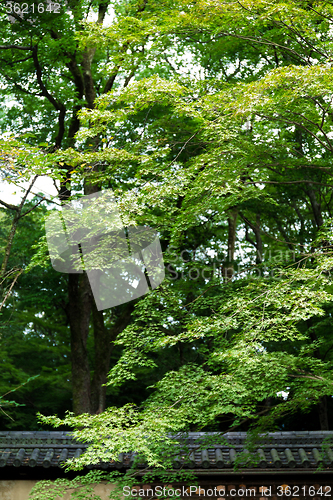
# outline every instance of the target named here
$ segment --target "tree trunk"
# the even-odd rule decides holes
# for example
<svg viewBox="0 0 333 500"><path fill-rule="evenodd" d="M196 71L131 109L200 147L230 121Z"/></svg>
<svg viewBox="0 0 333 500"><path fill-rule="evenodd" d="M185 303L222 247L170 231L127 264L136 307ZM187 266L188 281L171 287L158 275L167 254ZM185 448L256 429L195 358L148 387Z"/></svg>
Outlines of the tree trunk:
<svg viewBox="0 0 333 500"><path fill-rule="evenodd" d="M110 366L110 358L112 345L109 336L110 336L108 331L105 327L104 320L103 311L98 311L94 302L92 305L92 312L94 336L95 362L93 378L91 384L91 413L100 413L105 410L106 400L106 387L102 385L107 383L107 376Z"/></svg>
<svg viewBox="0 0 333 500"><path fill-rule="evenodd" d="M69 306L68 308L71 336L71 351L72 373L73 410L76 415L83 413L91 413L90 370L88 359L87 346L87 341L91 312L91 292L87 276L84 272L83 274L69 274L68 283Z"/></svg>
<svg viewBox="0 0 333 500"><path fill-rule="evenodd" d="M75 414L100 412L105 409L106 389L103 385L107 380L107 375L110 368L110 359L112 347L112 342L120 331L129 323L131 316L127 314L125 326L109 331L105 328L103 312L97 310L86 273L69 275L68 288L69 303L68 308L68 313L71 335L73 410ZM95 105L94 101L96 97L95 83L92 72L92 63L96 50L95 46L88 46L83 52L79 63L75 53L66 53L68 60L66 65L73 77L76 95L79 100L86 99L88 108L93 109ZM81 125L76 113L82 108L82 103L77 103L74 107L68 130L67 141L71 148L75 146L75 135ZM93 321L95 352L95 359L94 374L91 381L90 369L87 348L87 341L91 316ZM67 201L71 193L67 186L71 184L71 168L67 168L67 175L66 180L62 182L59 196L63 203ZM99 3L98 16L98 24L102 24L110 1L105 0ZM99 191L99 187L89 185L85 181L84 192L85 196ZM118 68L109 79L107 91L111 90ZM96 137L89 140L97 147L100 138ZM57 39L59 35L56 31L52 31L53 38Z"/></svg>
<svg viewBox="0 0 333 500"><path fill-rule="evenodd" d="M119 333L123 331L127 327L131 320L131 314L134 309L134 301L124 305L118 318L113 327L109 329L105 328L104 321L103 311L98 311L94 303L92 307L92 312L94 332L95 362L94 373L91 385L91 413L100 413L105 410L106 404L106 387L102 385L107 383L107 376L110 369L110 361L111 355L114 345L113 343L116 339Z"/></svg>
<svg viewBox="0 0 333 500"><path fill-rule="evenodd" d="M318 202L315 191L311 188L307 190L307 193L309 197L315 221L318 229L323 225L323 220L320 201Z"/></svg>

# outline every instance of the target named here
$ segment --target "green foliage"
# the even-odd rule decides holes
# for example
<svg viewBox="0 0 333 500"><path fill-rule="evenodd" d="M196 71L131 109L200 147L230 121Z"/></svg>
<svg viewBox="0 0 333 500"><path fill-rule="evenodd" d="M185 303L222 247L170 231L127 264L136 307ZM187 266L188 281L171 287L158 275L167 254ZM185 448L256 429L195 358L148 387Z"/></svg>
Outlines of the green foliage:
<svg viewBox="0 0 333 500"><path fill-rule="evenodd" d="M71 493L71 498L79 500L89 499L90 500L101 500L100 496L94 494L92 484L98 484L109 479L108 475L100 471L91 471L84 476L79 476L73 480L63 479L57 479L54 481L47 481L47 480L38 482L31 492L30 496L36 500L56 500L63 497L67 493Z"/></svg>
<svg viewBox="0 0 333 500"><path fill-rule="evenodd" d="M15 392L25 385L38 377L39 375L32 377L27 380L19 386L15 388L8 391L0 397L0 409L3 414L7 417L11 418L8 414L4 409L5 408L24 406L16 402L16 401L5 399L6 396Z"/></svg>
<svg viewBox="0 0 333 500"><path fill-rule="evenodd" d="M50 28L45 15L31 22L10 23L3 14L4 44L28 46L26 58L19 59L14 49L4 49L2 78L7 86L3 102L13 99L20 104L0 116L3 127L26 136L1 141L1 160L5 177L14 184L33 175L48 175L68 189L67 195L74 198L93 185L99 190L113 188L124 225L150 225L159 231L168 276L163 283L136 303L129 324L112 340L115 347L108 385L111 407L99 415L44 416L64 410L68 400L69 334L65 278L51 271L41 228L48 206L21 220L11 255L10 269L24 269L3 312L2 342L6 361L3 387L17 385L40 369L39 382L59 391L52 409L42 395L36 401L42 423L71 426L77 439L90 443L86 454L67 465L77 471L85 465L117 458L119 453L135 450L139 459L162 474L174 464L174 443L183 446L188 431L252 429L253 443L257 432L303 424L294 420L302 413L304 425L326 428L325 420L305 417L326 405L332 414L332 208L332 5L326 2L268 0L172 2L81 2L69 2ZM77 484L58 481L48 499L74 486L83 499L92 493ZM5 249L11 221L8 210L1 212L1 240ZM105 312L106 327L114 327L121 309ZM35 105L38 129L29 134L30 118ZM48 484L36 488L35 498L46 498ZM24 349L36 352L34 359L23 360ZM120 481L135 481L136 467ZM35 237L30 236L29 223L35 227ZM88 340L88 351L92 357L93 346ZM105 21L105 5L111 17ZM42 87L39 74L48 84ZM95 482L95 473L86 478ZM106 480L120 482L118 476Z"/></svg>
<svg viewBox="0 0 333 500"><path fill-rule="evenodd" d="M14 393L16 404L5 410L11 421L3 415L0 420L3 426L15 430L27 428L39 429L35 416L37 407L49 414L58 411L64 412L70 401L70 363L69 334L62 303L65 299L64 287L65 279L59 281L58 276L49 265L43 269L37 266L31 266L31 259L34 254L34 249L43 233L43 220L45 209L38 207L25 216L18 228L11 250L9 265L10 269L21 268L25 269L15 285L15 294L10 294L1 310L0 339L2 362L2 370L0 380L0 393L12 392L18 385L21 389ZM1 209L4 221L0 233L4 242L9 235L11 213ZM34 206L37 200L33 199L24 207L27 211ZM25 385L27 379L32 381Z"/></svg>

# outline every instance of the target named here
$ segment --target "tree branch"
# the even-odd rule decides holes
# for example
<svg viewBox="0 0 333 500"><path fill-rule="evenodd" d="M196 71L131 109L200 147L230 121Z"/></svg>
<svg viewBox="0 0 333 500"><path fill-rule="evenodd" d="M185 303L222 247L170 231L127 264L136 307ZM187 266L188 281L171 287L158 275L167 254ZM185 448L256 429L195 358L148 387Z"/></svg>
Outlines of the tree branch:
<svg viewBox="0 0 333 500"><path fill-rule="evenodd" d="M116 77L119 71L120 67L119 65L114 68L112 73L105 85L102 93L104 94L110 91L111 90L114 83Z"/></svg>
<svg viewBox="0 0 333 500"><path fill-rule="evenodd" d="M0 306L0 312L2 308L7 299L11 292L19 276L22 274L23 270L24 269L20 269L18 273L15 277L13 281L10 286L10 287L3 300Z"/></svg>
<svg viewBox="0 0 333 500"><path fill-rule="evenodd" d="M327 151L332 152L332 148L327 147L327 146L324 142L320 140L320 138L303 124L295 121L293 120L289 120L280 115L277 115L277 117L269 116L270 115L265 115L261 113L257 113L256 112L257 116L273 121L280 121L294 125L302 128L318 141Z"/></svg>
<svg viewBox="0 0 333 500"><path fill-rule="evenodd" d="M12 49L25 50L33 50L33 47L31 46L27 46L9 45L3 45L5 46L0 46L0 50Z"/></svg>
<svg viewBox="0 0 333 500"><path fill-rule="evenodd" d="M22 59L18 59L12 62L8 61L4 59L0 59L0 61L5 62L8 66L13 67L18 63L23 62L32 58L32 55L30 55Z"/></svg>
<svg viewBox="0 0 333 500"><path fill-rule="evenodd" d="M109 0L102 2L99 4L98 17L97 24L103 24L104 19L110 2Z"/></svg>
<svg viewBox="0 0 333 500"><path fill-rule="evenodd" d="M14 205L8 204L5 202L1 200L0 199L0 204L1 204L7 208L11 210L13 210L17 211L18 209L18 207Z"/></svg>
<svg viewBox="0 0 333 500"><path fill-rule="evenodd" d="M309 64L308 60L304 58L304 57L294 50L288 47L279 44L275 42L272 42L263 38L264 39L259 39L254 37L238 35L234 33L222 32L215 37L216 39L220 38L224 36L233 37L239 39L256 43L269 46L276 47L289 52L298 58L302 60L305 64L309 66ZM198 41L198 43L206 43L203 41ZM207 43L211 43L211 39L210 41L206 42ZM200 33L200 30L197 31Z"/></svg>
<svg viewBox="0 0 333 500"><path fill-rule="evenodd" d="M16 82L10 77L5 73L3 73L3 75L7 81L12 83L17 89L24 93L28 95L38 96L39 97L43 95L40 93L31 92L25 89L19 84Z"/></svg>
<svg viewBox="0 0 333 500"><path fill-rule="evenodd" d="M42 70L38 58L38 47L39 46L35 45L32 50L33 59L36 72L37 81L41 90L41 95L47 98L49 101L55 108L59 113L59 119L58 117L59 124L59 128L57 136L55 140L55 147L58 148L60 147L64 134L65 129L64 120L65 122L66 109L64 105L56 100L48 91L44 84L42 80Z"/></svg>
<svg viewBox="0 0 333 500"><path fill-rule="evenodd" d="M28 210L21 215L20 218L22 218L28 214L32 211L38 206L45 200L45 197L42 197L40 201L36 203L33 207Z"/></svg>
<svg viewBox="0 0 333 500"><path fill-rule="evenodd" d="M257 181L245 182L244 185L252 184L256 185L257 184L302 184L300 183L307 184L312 184L324 186L329 187L333 187L333 185L328 184L319 182L317 182L310 180L287 181L265 181L259 180Z"/></svg>
<svg viewBox="0 0 333 500"><path fill-rule="evenodd" d="M21 214L21 211L26 200L34 184L38 177L38 175L35 175L24 195L19 206L19 211ZM19 219L21 216L22 215L19 215Z"/></svg>
<svg viewBox="0 0 333 500"><path fill-rule="evenodd" d="M38 58L38 47L39 46L35 45L32 50L33 52L33 58L34 64L36 71L36 75L38 84L41 90L41 96L46 97L56 110L60 111L64 108L63 104L60 103L49 93L42 80L42 71Z"/></svg>

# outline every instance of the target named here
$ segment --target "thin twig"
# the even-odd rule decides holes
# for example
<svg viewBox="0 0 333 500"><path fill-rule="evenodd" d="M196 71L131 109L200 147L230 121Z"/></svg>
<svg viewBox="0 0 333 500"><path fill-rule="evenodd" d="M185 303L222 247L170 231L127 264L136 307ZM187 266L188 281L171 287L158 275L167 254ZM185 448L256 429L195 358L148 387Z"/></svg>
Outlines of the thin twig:
<svg viewBox="0 0 333 500"><path fill-rule="evenodd" d="M20 275L22 274L23 270L22 268L20 271L15 277L8 291L3 300L3 301L0 306L0 312L5 302L10 294L12 289L15 284L15 283Z"/></svg>

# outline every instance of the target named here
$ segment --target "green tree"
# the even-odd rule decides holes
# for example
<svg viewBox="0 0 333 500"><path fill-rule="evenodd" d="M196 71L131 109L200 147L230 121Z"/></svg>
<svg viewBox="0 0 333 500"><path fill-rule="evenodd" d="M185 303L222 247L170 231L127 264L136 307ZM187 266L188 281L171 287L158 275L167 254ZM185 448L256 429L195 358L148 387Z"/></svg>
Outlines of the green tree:
<svg viewBox="0 0 333 500"><path fill-rule="evenodd" d="M204 249L225 248L227 255L222 279L199 280L193 285L189 279L166 282L136 306L136 319L117 339L125 347L123 356L112 372L112 384L132 378L136 366L152 366L151 353L168 346L188 344L198 351L198 362L185 361L178 371L167 374L156 386L156 391L147 404L147 422L157 404L172 432L190 426L204 428L225 414L235 416L235 425L264 413L276 418L288 411L307 410L314 404L319 404L321 428L328 428L325 398L331 395L331 339L319 326L330 307L330 231L316 244L319 232L330 216L331 204L331 78L329 25L325 19L331 15L330 5L318 10L303 1L286 5L275 1L262 4L248 2L245 7L227 3L212 10L204 3L177 6L166 29L169 33L180 32L183 37L204 33L211 43L225 41L228 64L241 53L246 61L249 51L241 52L239 40L250 41L256 48L256 60L268 63L260 72L251 69L240 82L208 80L195 84L189 79L168 80L155 77L139 80L120 92L112 92L96 100L95 110L81 110L80 115L85 127L77 137L82 140L101 134L113 134L129 127L128 122L137 123L138 132L135 141L122 144L124 150L136 156L137 168L134 199L128 193L123 211L126 219L153 224L164 234L173 255L181 252L185 242L191 244L188 253L200 268L204 266ZM282 269L278 278L269 276L275 262L269 262L261 280L231 280L235 263L235 239L241 226L259 265L269 237L275 241L273 249L298 251L295 269ZM110 175L107 165L104 172L92 172L95 184L106 182ZM77 166L81 156L72 150L65 153L67 162ZM177 259L174 271L189 271L189 264ZM108 151L100 151L89 157L97 162L107 158ZM169 407L183 417L175 425L169 413ZM177 131L176 122L186 125L187 140L180 140L184 127ZM258 411L258 406L268 400L276 402ZM286 401L278 397L282 390L290 395ZM187 392L179 400L176 386ZM238 50L232 49L230 39L236 38ZM222 242L210 242L219 233ZM200 242L200 225L206 237Z"/></svg>
<svg viewBox="0 0 333 500"><path fill-rule="evenodd" d="M162 37L157 33L153 5L148 20L144 18L145 3L113 4L109 1L102 0L95 2L72 0L60 8L60 12L33 12L34 1L28 0L28 14L16 12L11 3L1 5L1 27L3 43L1 49L3 54L1 75L5 88L3 100L6 104L9 98L14 104L2 118L3 129L17 133L33 132L25 141L32 145L40 145L45 154L58 151L62 148L75 146L76 151L89 153L102 147L104 139L98 134L89 141L77 142L74 137L80 126L78 111L82 109L93 109L95 98L115 88L127 87L133 76L156 72L154 68L168 74L168 65L164 58L168 50L172 51L171 41ZM130 321L132 304L121 307L114 311L106 328L103 313L96 310L88 284L85 276L69 275L68 280L68 312L71 337L71 347L73 406L75 413L103 411L105 404L105 391L103 387L109 368L112 344L117 335ZM72 166L63 162L61 156L53 156L52 176L57 172L62 171L59 195L61 202L65 202L72 193L83 187L85 194L100 188L89 186L85 176L78 179ZM93 326L95 359L91 378L87 345L91 322ZM132 176L132 169L130 165L122 174L121 183ZM115 18L110 27L107 23L107 10ZM119 160L111 153L109 159L111 163ZM28 175L27 166L20 164ZM86 162L85 174L90 171ZM95 167L103 170L103 164ZM149 51L146 56L146 48L149 44ZM37 126L31 125L35 119ZM17 223L14 217L13 226Z"/></svg>
<svg viewBox="0 0 333 500"><path fill-rule="evenodd" d="M254 423L260 428L270 428L287 415L308 411L317 404L322 430L328 428L327 405L332 396L331 283L331 187L332 82L330 21L333 8L327 3L269 1L265 2L226 3L174 2L161 7L153 2L113 4L116 13L110 26L101 26L107 11L107 3L68 2L69 12L62 11L53 30L47 24L45 14L29 26L19 19L11 25L7 21L6 64L14 66L14 50L25 50L30 57L21 63L29 87L23 90L14 85L16 99L24 100L26 92L42 94L46 107L52 105L59 122L52 136L42 136L53 146L43 152L56 169L64 170L59 196L63 201L82 188L85 194L111 187L119 201L119 210L126 225L148 224L160 231L168 276L161 286L139 301L101 315L92 304L86 278L69 277L69 320L71 336L75 413L93 413L102 408L91 401L106 400L101 386L108 370L112 344L122 347L122 355L110 373L110 383L116 387L151 373L154 389L138 410L129 405L113 407L100 415L42 419L49 423L76 426L78 439L92 440L91 453L74 465L79 467L87 460L99 461L101 440L109 451L105 458L115 458L130 447L141 452L150 465L166 465L165 434L215 428L225 430ZM91 389L87 343L91 316L94 335L95 371ZM189 56L206 71L205 79L184 74ZM97 21L80 25L87 11L97 7ZM49 73L48 91L41 77ZM50 131L50 114L42 118ZM20 33L20 48L11 48ZM59 103L69 102L65 115ZM44 67L39 61L43 47ZM64 98L72 88L71 101ZM179 50L172 54L172 42ZM7 81L15 78L14 69ZM163 356L169 367L162 366Z"/></svg>

